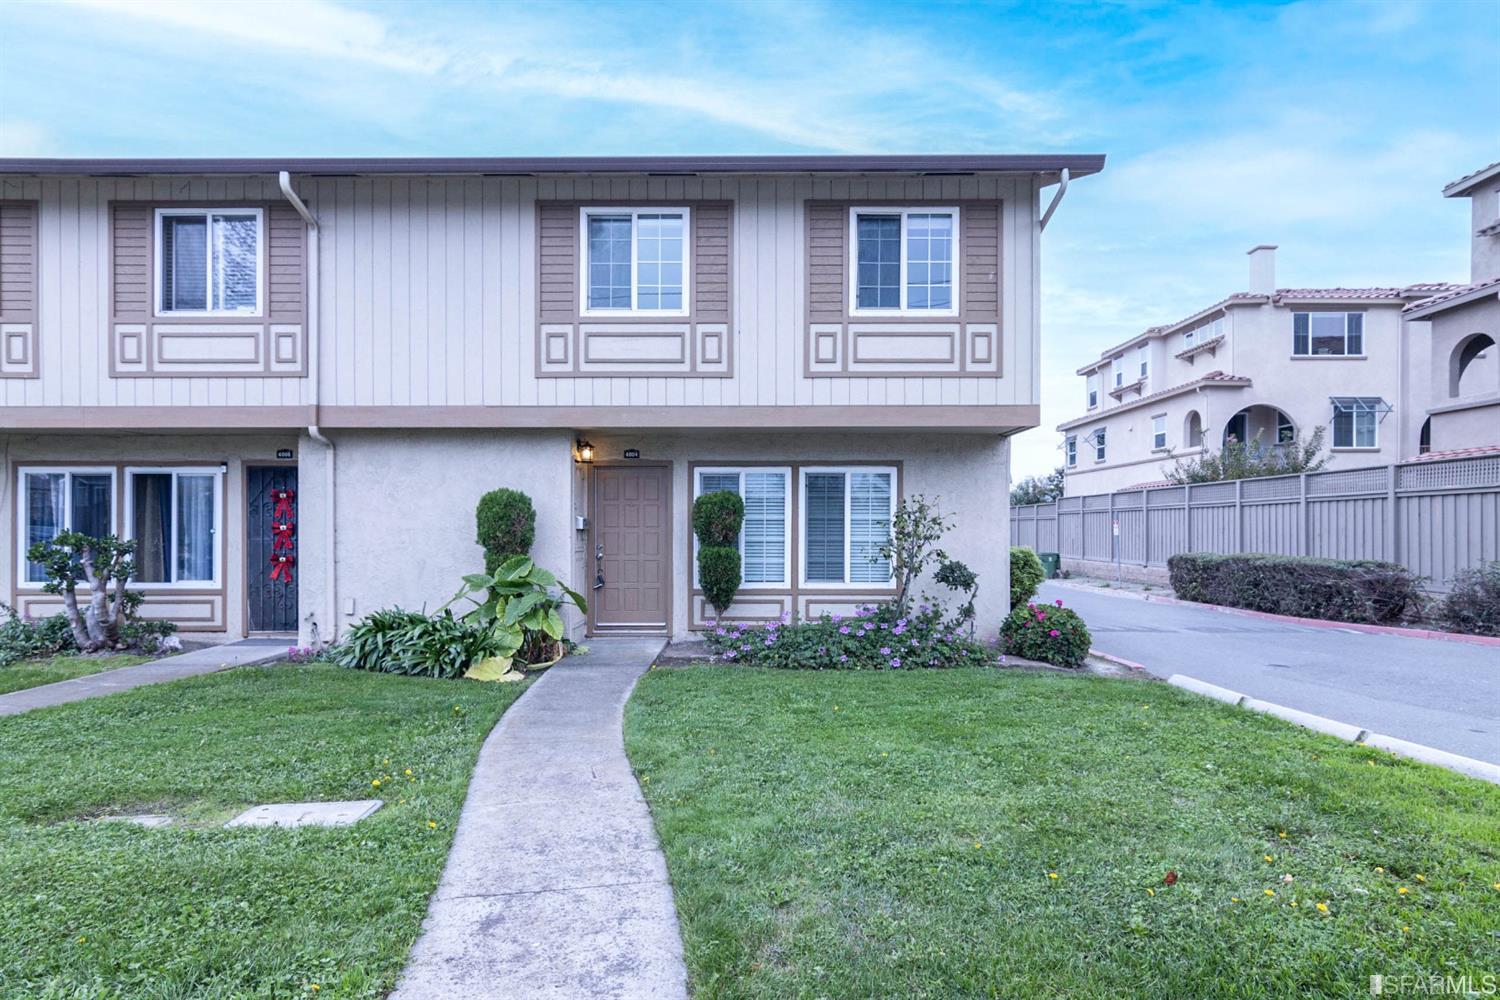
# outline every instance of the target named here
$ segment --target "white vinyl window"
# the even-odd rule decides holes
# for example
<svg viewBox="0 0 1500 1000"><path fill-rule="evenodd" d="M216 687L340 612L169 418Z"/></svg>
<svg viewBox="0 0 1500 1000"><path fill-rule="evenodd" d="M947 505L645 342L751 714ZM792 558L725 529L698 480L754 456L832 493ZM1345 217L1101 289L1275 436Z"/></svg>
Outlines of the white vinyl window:
<svg viewBox="0 0 1500 1000"><path fill-rule="evenodd" d="M958 256L959 210L955 208L852 208L850 215L850 304L852 313L883 315L956 315L958 299Z"/></svg>
<svg viewBox="0 0 1500 1000"><path fill-rule="evenodd" d="M216 585L219 579L218 539L222 513L222 473L213 468L127 468L126 509L127 536L136 542L134 583L157 586L186 585Z"/></svg>
<svg viewBox="0 0 1500 1000"><path fill-rule="evenodd" d="M1333 448L1378 448L1378 426L1383 400L1379 398L1346 397L1333 399Z"/></svg>
<svg viewBox="0 0 1500 1000"><path fill-rule="evenodd" d="M1065 438L1065 460L1068 467L1075 467L1077 463L1077 437L1070 435Z"/></svg>
<svg viewBox="0 0 1500 1000"><path fill-rule="evenodd" d="M1101 462L1106 460L1106 428L1098 428L1093 435L1095 454L1095 462Z"/></svg>
<svg viewBox="0 0 1500 1000"><path fill-rule="evenodd" d="M1142 344L1137 349L1138 376L1142 379L1147 378L1149 371L1149 344Z"/></svg>
<svg viewBox="0 0 1500 1000"><path fill-rule="evenodd" d="M264 242L262 208L207 209L173 208L156 210L155 298L158 315L221 316L258 315L261 311Z"/></svg>
<svg viewBox="0 0 1500 1000"><path fill-rule="evenodd" d="M1153 449L1163 449L1167 448L1166 414L1152 416L1152 432L1153 438L1152 445Z"/></svg>
<svg viewBox="0 0 1500 1000"><path fill-rule="evenodd" d="M101 537L114 533L114 493L115 473L112 468L80 468L24 467L19 470L17 502L19 549L19 577L25 586L35 586L46 582L47 576L42 566L27 560L26 551L35 543L52 539L63 531L77 531L93 537Z"/></svg>
<svg viewBox="0 0 1500 1000"><path fill-rule="evenodd" d="M585 315L688 315L690 299L690 214L688 208L581 208L581 266L582 310Z"/></svg>
<svg viewBox="0 0 1500 1000"><path fill-rule="evenodd" d="M1096 407L1098 402L1100 375L1097 372L1087 375L1087 405L1090 409Z"/></svg>
<svg viewBox="0 0 1500 1000"><path fill-rule="evenodd" d="M734 492L744 500L745 514L737 546L742 558L742 580L745 588L790 585L789 554L791 550L791 471L789 467L697 468L695 480L695 497L718 491ZM694 568L696 586L696 550Z"/></svg>
<svg viewBox="0 0 1500 1000"><path fill-rule="evenodd" d="M1294 312L1293 351L1294 356L1359 356L1364 354L1363 337L1363 313L1355 312Z"/></svg>
<svg viewBox="0 0 1500 1000"><path fill-rule="evenodd" d="M812 467L801 469L801 485L803 541L802 583L809 586L866 585L887 586L892 578L891 562L880 555L880 549L889 541L897 494L897 473L894 467Z"/></svg>
<svg viewBox="0 0 1500 1000"><path fill-rule="evenodd" d="M1112 359L1113 384L1116 388L1120 387L1124 384L1126 363L1123 356Z"/></svg>

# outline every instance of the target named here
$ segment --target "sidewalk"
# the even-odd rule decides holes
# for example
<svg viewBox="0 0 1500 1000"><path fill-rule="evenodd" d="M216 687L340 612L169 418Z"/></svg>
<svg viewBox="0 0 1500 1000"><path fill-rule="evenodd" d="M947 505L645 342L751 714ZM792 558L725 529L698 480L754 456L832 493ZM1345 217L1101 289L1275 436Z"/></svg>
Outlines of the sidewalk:
<svg viewBox="0 0 1500 1000"><path fill-rule="evenodd" d="M392 1000L572 998L686 998L686 975L672 892L650 815L623 750L622 711L633 685L665 645L660 639L594 639L589 653L569 658L550 670L508 710L481 750L442 879Z"/></svg>
<svg viewBox="0 0 1500 1000"><path fill-rule="evenodd" d="M285 655L288 644L287 639L248 639L183 653L153 661L0 695L0 716L19 714L36 708L47 707L120 692L137 687L215 672L233 667L273 661Z"/></svg>

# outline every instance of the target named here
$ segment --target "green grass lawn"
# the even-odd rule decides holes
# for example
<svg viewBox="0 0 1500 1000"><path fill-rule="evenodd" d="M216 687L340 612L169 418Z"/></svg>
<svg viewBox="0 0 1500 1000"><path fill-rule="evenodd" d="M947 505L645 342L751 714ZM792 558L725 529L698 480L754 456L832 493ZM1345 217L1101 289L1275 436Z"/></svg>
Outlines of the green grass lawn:
<svg viewBox="0 0 1500 1000"><path fill-rule="evenodd" d="M71 655L58 655L52 657L19 661L7 666L0 666L0 694L71 679L149 661L151 657L132 655L91 656Z"/></svg>
<svg viewBox="0 0 1500 1000"><path fill-rule="evenodd" d="M0 996L38 998L379 997L395 982L439 878L480 743L524 685L427 680L310 666L243 668L0 720ZM388 805L356 826L339 829L221 829L222 821L254 802L384 798ZM163 830L88 821L93 816L164 811L184 820Z"/></svg>
<svg viewBox="0 0 1500 1000"><path fill-rule="evenodd" d="M1368 995L1369 976L1500 974L1500 788L1327 738L1155 684L1018 672L808 673L701 667L650 672L626 708L626 744L654 814L671 872L695 997L1259 997Z"/></svg>

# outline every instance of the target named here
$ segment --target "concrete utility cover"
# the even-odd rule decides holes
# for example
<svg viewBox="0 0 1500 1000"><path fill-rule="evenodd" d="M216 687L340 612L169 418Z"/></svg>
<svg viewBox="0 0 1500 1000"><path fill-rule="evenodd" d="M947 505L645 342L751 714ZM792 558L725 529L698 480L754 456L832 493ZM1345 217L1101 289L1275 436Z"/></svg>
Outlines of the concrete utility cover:
<svg viewBox="0 0 1500 1000"><path fill-rule="evenodd" d="M350 825L372 814L383 805L383 800L368 800L264 804L250 808L226 823L226 827L255 826L261 827L272 826L287 827L316 826L333 827Z"/></svg>
<svg viewBox="0 0 1500 1000"><path fill-rule="evenodd" d="M171 825L173 820L171 816L159 814L138 814L100 817L98 822L123 822L149 828L165 827Z"/></svg>

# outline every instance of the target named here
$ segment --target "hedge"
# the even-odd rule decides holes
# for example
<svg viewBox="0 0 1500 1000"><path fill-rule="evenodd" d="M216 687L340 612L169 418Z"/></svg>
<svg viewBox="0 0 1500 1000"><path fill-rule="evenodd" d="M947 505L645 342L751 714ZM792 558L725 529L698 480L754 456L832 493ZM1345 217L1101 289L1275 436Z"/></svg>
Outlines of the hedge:
<svg viewBox="0 0 1500 1000"><path fill-rule="evenodd" d="M1012 547L1010 551L1010 605L1013 610L1022 606L1032 599L1045 578L1045 571L1036 552L1028 548Z"/></svg>
<svg viewBox="0 0 1500 1000"><path fill-rule="evenodd" d="M526 493L512 489L502 488L488 492L481 497L476 509L477 542L485 551L485 572L492 575L507 559L517 555L528 555L534 541L536 515L532 501Z"/></svg>
<svg viewBox="0 0 1500 1000"><path fill-rule="evenodd" d="M1370 560L1339 560L1259 554L1186 553L1168 559L1171 586L1180 599L1285 615L1362 623L1390 623L1400 621L1420 612L1424 602L1415 576L1399 564Z"/></svg>

